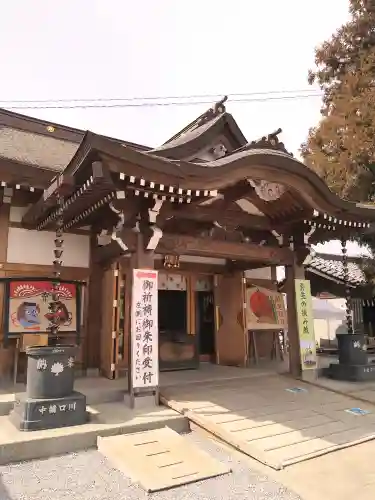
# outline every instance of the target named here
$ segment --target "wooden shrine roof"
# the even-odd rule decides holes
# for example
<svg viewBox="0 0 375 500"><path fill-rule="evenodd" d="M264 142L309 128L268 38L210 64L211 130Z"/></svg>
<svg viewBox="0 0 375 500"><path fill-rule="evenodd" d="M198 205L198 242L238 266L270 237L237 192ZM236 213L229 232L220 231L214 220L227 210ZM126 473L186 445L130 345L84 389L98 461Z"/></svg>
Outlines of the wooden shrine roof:
<svg viewBox="0 0 375 500"><path fill-rule="evenodd" d="M375 220L375 207L345 201L332 193L322 179L287 152L282 144L275 140L273 134L257 143L252 143L216 160L208 161L197 161L175 160L155 155L148 151L141 151L95 134L88 132L63 173L63 177L69 180L74 198L69 201L71 215L84 209L78 199L85 193L85 210L99 202L108 203L107 197L119 190L134 196L153 197L170 203L193 202L196 209L211 210L212 220L217 220L218 213L225 211L226 204L235 202L240 205L247 201L252 208L243 210L243 215L248 218L250 227L256 211L269 226L270 230L289 227L294 222L302 222L312 237L311 242L328 239L327 234L332 231L331 239L340 235L348 236L369 227ZM43 223L49 209L45 196L37 211L32 207L33 217L26 216L30 225ZM93 177L92 168L93 162L102 162L101 179ZM93 181L96 187L87 188ZM104 188L99 192L99 184ZM235 218L231 224L238 223Z"/></svg>
<svg viewBox="0 0 375 500"><path fill-rule="evenodd" d="M231 152L243 146L247 143L246 139L232 115L226 112L224 102L228 99L225 97L197 118L183 129L167 141L161 146L150 151L151 154L162 156L173 159L199 158L199 154L208 147L214 145L214 141L220 138L226 151Z"/></svg>
<svg viewBox="0 0 375 500"><path fill-rule="evenodd" d="M28 228L49 229L55 224L55 193L62 188L65 199L65 230L82 225L90 225L96 217L107 217L106 207L117 197L127 198L125 203L140 205L140 199L157 200L163 203L164 218L168 227L176 220L190 223L208 231L212 225L225 231L238 230L240 235L254 243L268 242L269 234L280 243L280 234L293 234L296 227L302 228L311 243L350 235L370 229L371 223L375 222L375 211L373 207L347 202L334 195L320 177L292 156L278 139L279 130L259 140L248 143L232 116L226 112L223 99L158 148L153 149L131 143L21 115L0 109L0 181L2 186L10 183L36 185L42 195L30 208L22 221ZM253 230L258 232L254 240Z"/></svg>

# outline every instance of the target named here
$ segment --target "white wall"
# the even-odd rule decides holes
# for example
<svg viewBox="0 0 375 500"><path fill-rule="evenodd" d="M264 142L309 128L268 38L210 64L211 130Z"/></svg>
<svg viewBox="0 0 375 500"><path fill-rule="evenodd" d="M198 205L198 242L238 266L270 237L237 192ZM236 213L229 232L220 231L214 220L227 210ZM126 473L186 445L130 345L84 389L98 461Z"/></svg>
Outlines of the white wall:
<svg viewBox="0 0 375 500"><path fill-rule="evenodd" d="M245 272L245 277L248 278L258 279L271 280L272 278L271 267L265 267L263 268L247 270Z"/></svg>
<svg viewBox="0 0 375 500"><path fill-rule="evenodd" d="M52 265L55 234L53 232L41 231L34 231L21 228L10 227L8 237L7 262L12 263L43 265ZM90 243L89 236L70 234L66 233L63 238L64 240L63 265L70 267L89 267L90 247Z"/></svg>
<svg viewBox="0 0 375 500"><path fill-rule="evenodd" d="M28 206L24 207L18 207L12 206L10 207L10 211L9 218L10 222L15 222L20 223L24 214L26 213L29 207Z"/></svg>

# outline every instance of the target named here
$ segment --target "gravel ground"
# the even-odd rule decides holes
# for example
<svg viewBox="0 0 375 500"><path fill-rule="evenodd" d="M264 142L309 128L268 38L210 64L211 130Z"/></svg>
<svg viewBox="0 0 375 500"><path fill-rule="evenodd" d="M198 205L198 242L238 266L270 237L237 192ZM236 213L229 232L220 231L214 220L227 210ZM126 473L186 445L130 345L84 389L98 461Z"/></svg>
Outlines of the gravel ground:
<svg viewBox="0 0 375 500"><path fill-rule="evenodd" d="M239 500L243 499L266 500L302 500L298 496L288 491L283 487L265 476L250 470L245 462L241 462L214 442L196 433L191 433L186 437L191 441L221 461L229 464L234 473L149 495L137 485L133 485L121 472L112 468L109 462L95 450L91 450L47 459L9 465L0 467L0 500L140 500L150 498L154 500Z"/></svg>

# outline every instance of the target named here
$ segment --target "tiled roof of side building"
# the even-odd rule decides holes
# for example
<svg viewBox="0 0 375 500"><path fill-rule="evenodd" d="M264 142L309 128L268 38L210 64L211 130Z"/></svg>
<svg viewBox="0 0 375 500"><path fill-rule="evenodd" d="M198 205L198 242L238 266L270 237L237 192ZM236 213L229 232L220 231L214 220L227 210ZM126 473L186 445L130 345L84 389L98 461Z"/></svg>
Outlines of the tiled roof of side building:
<svg viewBox="0 0 375 500"><path fill-rule="evenodd" d="M12 112L4 109L0 109L0 158L11 160L23 164L54 171L62 171L73 157L85 135L86 131ZM108 138L116 142L143 151L148 151L148 147L113 138Z"/></svg>
<svg viewBox="0 0 375 500"><path fill-rule="evenodd" d="M328 279L331 278L345 282L343 259L339 256L326 254L315 254L312 259L306 267L308 271L322 275L326 275ZM348 280L350 284L358 286L359 285L364 285L367 283L366 278L361 266L361 258L354 259L349 257L348 262Z"/></svg>

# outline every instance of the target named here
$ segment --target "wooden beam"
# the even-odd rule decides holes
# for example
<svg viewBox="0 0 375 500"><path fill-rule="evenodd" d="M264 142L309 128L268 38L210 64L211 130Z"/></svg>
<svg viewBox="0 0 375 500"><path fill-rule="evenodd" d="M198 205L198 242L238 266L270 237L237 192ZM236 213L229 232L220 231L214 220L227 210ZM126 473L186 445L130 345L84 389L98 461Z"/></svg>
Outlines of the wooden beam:
<svg viewBox="0 0 375 500"><path fill-rule="evenodd" d="M293 261L293 253L289 248L272 246L261 246L251 243L242 243L214 240L210 238L197 238L190 236L178 234L168 234L164 233L154 252L163 255L169 254L186 255L221 258L225 258L233 260L262 262L263 263L281 265L287 265ZM125 250L114 240L107 245L96 248L94 258L95 262L103 262L118 258L126 253L133 253L136 249L136 238L137 236L135 232L125 228L116 235L126 244L127 250Z"/></svg>
<svg viewBox="0 0 375 500"><path fill-rule="evenodd" d="M227 258L233 260L242 260L249 261L253 260L280 265L287 265L293 261L293 253L289 248L281 247L261 246L251 243L240 243L224 241L219 241L208 238L196 238L189 236L179 235L163 234L155 253L168 254L193 255L206 257Z"/></svg>
<svg viewBox="0 0 375 500"><path fill-rule="evenodd" d="M122 256L128 253L134 253L137 248L137 234L133 231L128 228L124 228L121 232L117 233L117 237L126 245L127 249L125 249L119 244L118 240L112 240L109 244L101 246L97 246L92 250L93 254L93 261L95 264L100 263L109 263L114 261L118 259Z"/></svg>
<svg viewBox="0 0 375 500"><path fill-rule="evenodd" d="M162 208L161 213L158 220L165 220L171 217L178 219L184 219L205 222L218 222L224 226L236 226L264 230L272 230L274 225L271 224L267 217L248 214L245 212L239 210L225 209L221 206L217 208L213 206L202 206L190 205L173 207L171 204Z"/></svg>
<svg viewBox="0 0 375 500"><path fill-rule="evenodd" d="M248 196L254 190L245 178L244 180L239 182L232 186L225 188L222 192L224 196L224 200L229 203Z"/></svg>

